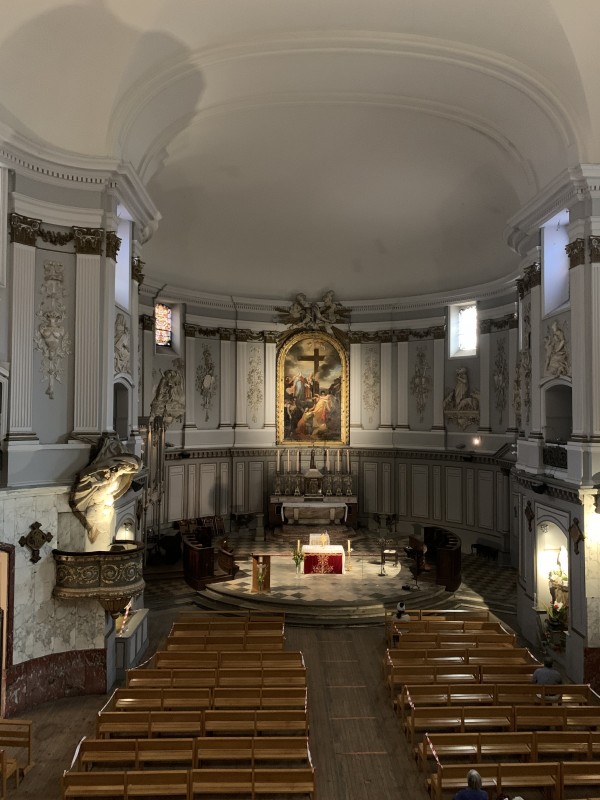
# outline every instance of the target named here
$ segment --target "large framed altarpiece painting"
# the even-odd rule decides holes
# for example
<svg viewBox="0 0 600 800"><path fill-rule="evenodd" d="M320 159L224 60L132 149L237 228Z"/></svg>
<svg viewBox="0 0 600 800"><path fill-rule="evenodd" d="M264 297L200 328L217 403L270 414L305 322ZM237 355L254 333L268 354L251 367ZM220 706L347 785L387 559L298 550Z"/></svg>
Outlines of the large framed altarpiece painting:
<svg viewBox="0 0 600 800"><path fill-rule="evenodd" d="M349 392L348 355L346 349L334 336L319 332L304 332L291 335L280 346L277 357L277 399L276 408L277 444L312 445L319 443L334 445L347 445L349 441Z"/></svg>

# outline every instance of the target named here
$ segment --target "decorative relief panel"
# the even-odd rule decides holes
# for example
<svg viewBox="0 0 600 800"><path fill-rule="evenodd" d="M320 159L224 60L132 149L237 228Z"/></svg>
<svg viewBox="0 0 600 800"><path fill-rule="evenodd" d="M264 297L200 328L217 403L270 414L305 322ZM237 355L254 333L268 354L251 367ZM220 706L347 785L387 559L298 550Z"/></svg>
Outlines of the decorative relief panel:
<svg viewBox="0 0 600 800"><path fill-rule="evenodd" d="M521 368L521 353L518 353L517 355L513 385L512 401L512 405L515 415L515 424L518 430L521 426L521 418L522 414L521 409L522 396L521 389L521 377L522 373Z"/></svg>
<svg viewBox="0 0 600 800"><path fill-rule="evenodd" d="M166 428L175 421L183 418L185 411L185 387L184 364L182 359L175 359L172 368L165 370L160 379L151 403L150 414L150 425L156 417L162 416Z"/></svg>
<svg viewBox="0 0 600 800"><path fill-rule="evenodd" d="M479 394L478 390L471 390L469 384L469 372L467 367L461 366L455 370L455 388L447 392L443 405L446 421L455 423L463 432L469 426L478 425L480 417Z"/></svg>
<svg viewBox="0 0 600 800"><path fill-rule="evenodd" d="M566 321L561 325L558 320L554 320L546 329L546 334L544 340L545 355L544 366L544 370L545 374L553 377L557 377L570 374L570 357L568 344L565 331L567 325Z"/></svg>
<svg viewBox="0 0 600 800"><path fill-rule="evenodd" d="M124 314L120 312L116 314L114 330L114 370L115 374L124 373L131 375L130 331L128 324Z"/></svg>
<svg viewBox="0 0 600 800"><path fill-rule="evenodd" d="M264 397L264 366L263 351L262 347L254 345L249 348L248 361L247 384L247 400L252 422L256 424L258 421L258 416Z"/></svg>
<svg viewBox="0 0 600 800"><path fill-rule="evenodd" d="M508 366L505 349L505 342L503 338L498 338L494 363L493 381L495 400L495 407L498 413L499 424L502 425L504 412L507 404L507 388L509 379Z"/></svg>
<svg viewBox="0 0 600 800"><path fill-rule="evenodd" d="M430 393L432 389L431 366L427 360L425 348L419 347L417 350L414 372L410 382L410 388L411 394L415 397L416 407L420 422L424 422L424 413Z"/></svg>
<svg viewBox="0 0 600 800"><path fill-rule="evenodd" d="M211 351L208 345L204 343L202 355L202 363L196 368L196 389L200 395L202 407L205 413L205 421L208 422L214 399L216 395L218 383L218 377L216 374L216 368Z"/></svg>
<svg viewBox="0 0 600 800"><path fill-rule="evenodd" d="M363 389L362 398L364 411L366 412L368 423L373 424L374 418L378 411L380 406L380 365L378 348L369 345L365 350L363 358L363 364L362 383Z"/></svg>
<svg viewBox="0 0 600 800"><path fill-rule="evenodd" d="M44 264L44 277L40 291L43 297L36 315L41 320L34 335L34 346L42 355L42 361L40 367L48 384L45 392L50 399L54 398L55 382L60 382L62 371L61 361L71 353L69 336L65 329L66 307L63 300L67 293L64 287L64 269L62 264L53 261L49 261Z"/></svg>

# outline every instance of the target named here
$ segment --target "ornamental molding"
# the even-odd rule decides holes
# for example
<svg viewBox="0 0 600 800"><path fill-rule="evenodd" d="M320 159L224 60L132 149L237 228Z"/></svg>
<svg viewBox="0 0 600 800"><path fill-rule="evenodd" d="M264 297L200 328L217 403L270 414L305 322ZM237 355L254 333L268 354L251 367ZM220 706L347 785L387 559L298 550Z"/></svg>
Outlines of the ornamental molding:
<svg viewBox="0 0 600 800"><path fill-rule="evenodd" d="M569 259L569 268L572 269L577 266L585 264L585 238L577 238L565 246L565 251Z"/></svg>
<svg viewBox="0 0 600 800"><path fill-rule="evenodd" d="M28 218L14 212L9 215L9 230L11 242L12 243L35 247L42 221L39 219Z"/></svg>
<svg viewBox="0 0 600 800"><path fill-rule="evenodd" d="M197 331L197 327L194 325L188 323L184 323L183 327L184 331L184 336L187 338L195 338Z"/></svg>
<svg viewBox="0 0 600 800"><path fill-rule="evenodd" d="M589 236L589 243L590 263L600 263L600 236Z"/></svg>
<svg viewBox="0 0 600 800"><path fill-rule="evenodd" d="M508 363L506 356L504 338L498 338L496 348L496 353L494 363L493 382L495 397L495 407L499 416L499 424L502 425L504 412L507 404L507 391L509 379Z"/></svg>
<svg viewBox="0 0 600 800"><path fill-rule="evenodd" d="M196 370L196 389L200 395L201 405L205 413L205 422L208 422L212 408L213 400L216 395L218 386L218 376L216 373L216 366L209 346L204 344L202 356L203 360Z"/></svg>
<svg viewBox="0 0 600 800"><path fill-rule="evenodd" d="M512 474L513 478L517 484L528 490L534 491L534 487L539 488L541 480L545 486L545 494L552 498L579 505L581 505L578 491L570 489L564 486L560 486L550 482L546 477L529 477L522 473L513 470Z"/></svg>
<svg viewBox="0 0 600 800"><path fill-rule="evenodd" d="M492 319L481 319L479 325L479 331L480 335L486 335L491 333L492 325Z"/></svg>
<svg viewBox="0 0 600 800"><path fill-rule="evenodd" d="M425 347L418 347L416 356L414 372L410 381L410 388L411 394L415 397L416 407L420 422L424 422L424 414L428 399L433 387L433 382L431 376L431 366L427 359Z"/></svg>
<svg viewBox="0 0 600 800"><path fill-rule="evenodd" d="M235 329L235 337L237 341L242 342L263 342L264 340L263 331L255 331L248 329Z"/></svg>
<svg viewBox="0 0 600 800"><path fill-rule="evenodd" d="M366 349L363 358L362 383L362 396L363 406L368 415L368 420L369 424L373 423L373 419L380 407L380 382L381 378L379 353L376 347L371 346Z"/></svg>

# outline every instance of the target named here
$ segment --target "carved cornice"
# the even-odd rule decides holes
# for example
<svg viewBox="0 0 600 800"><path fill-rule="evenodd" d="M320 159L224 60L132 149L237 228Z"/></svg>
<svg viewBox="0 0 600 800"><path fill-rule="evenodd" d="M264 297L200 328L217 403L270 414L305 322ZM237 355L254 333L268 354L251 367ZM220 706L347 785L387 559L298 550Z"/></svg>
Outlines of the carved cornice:
<svg viewBox="0 0 600 800"><path fill-rule="evenodd" d="M555 485L551 483L543 476L530 477L518 472L513 472L514 481L526 489L533 491L533 486L539 487L541 481L546 485L545 495L550 497L579 505L580 501L578 491Z"/></svg>
<svg viewBox="0 0 600 800"><path fill-rule="evenodd" d="M16 213L9 214L9 226L11 241L13 243L35 247L38 234L41 227L42 221L39 219L28 218Z"/></svg>
<svg viewBox="0 0 600 800"><path fill-rule="evenodd" d="M147 331L154 331L154 320L153 316L149 315L140 315L139 320L142 330Z"/></svg>
<svg viewBox="0 0 600 800"><path fill-rule="evenodd" d="M142 285L144 281L144 277L143 269L146 263L137 256L132 258L131 265L131 271L132 279L138 283L138 287Z"/></svg>
<svg viewBox="0 0 600 800"><path fill-rule="evenodd" d="M114 231L107 231L106 234L105 244L106 250L106 257L116 261L119 250L121 244L121 240Z"/></svg>
<svg viewBox="0 0 600 800"><path fill-rule="evenodd" d="M237 341L242 342L260 342L264 341L264 335L262 331L254 331L247 329L236 329L235 332L235 337Z"/></svg>
<svg viewBox="0 0 600 800"><path fill-rule="evenodd" d="M518 316L515 314L509 314L500 318L488 320L490 329L489 332L494 332L507 330L517 328L518 326Z"/></svg>
<svg viewBox="0 0 600 800"><path fill-rule="evenodd" d="M73 227L74 234L75 250L76 254L81 255L102 255L102 246L104 238L104 230L101 228L85 228Z"/></svg>
<svg viewBox="0 0 600 800"><path fill-rule="evenodd" d="M231 329L222 327L217 329L218 337L219 335L220 340L225 341L231 341L234 337L234 331Z"/></svg>
<svg viewBox="0 0 600 800"><path fill-rule="evenodd" d="M585 263L585 240L582 238L578 238L566 245L565 250L568 256L570 269Z"/></svg>
<svg viewBox="0 0 600 800"><path fill-rule="evenodd" d="M264 331L264 341L267 343L277 343L279 337L279 333L275 331Z"/></svg>
<svg viewBox="0 0 600 800"><path fill-rule="evenodd" d="M479 329L480 335L490 334L492 329L492 319L485 319L480 321L479 325Z"/></svg>
<svg viewBox="0 0 600 800"><path fill-rule="evenodd" d="M590 263L600 263L600 236L589 236L589 243Z"/></svg>
<svg viewBox="0 0 600 800"><path fill-rule="evenodd" d="M195 338L197 330L197 328L194 324L184 323L183 327L184 329L184 336L187 338Z"/></svg>
<svg viewBox="0 0 600 800"><path fill-rule="evenodd" d="M64 246L74 240L74 235L73 230L61 232L50 231L40 227L38 234L41 239L46 243L49 243L55 246Z"/></svg>

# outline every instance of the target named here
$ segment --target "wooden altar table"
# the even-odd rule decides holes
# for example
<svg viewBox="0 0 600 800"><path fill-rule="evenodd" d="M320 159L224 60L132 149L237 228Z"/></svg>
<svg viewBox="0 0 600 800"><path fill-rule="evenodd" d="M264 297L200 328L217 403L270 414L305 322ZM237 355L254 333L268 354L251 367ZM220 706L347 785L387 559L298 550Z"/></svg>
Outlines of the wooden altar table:
<svg viewBox="0 0 600 800"><path fill-rule="evenodd" d="M341 574L345 572L345 553L344 548L340 545L328 545L324 546L310 545L302 545L302 551L304 558L304 574Z"/></svg>
<svg viewBox="0 0 600 800"><path fill-rule="evenodd" d="M324 524L328 523L339 524L347 519L347 503L340 501L311 501L286 501L281 504L281 517L283 522L287 519L293 523L301 522L307 524Z"/></svg>

